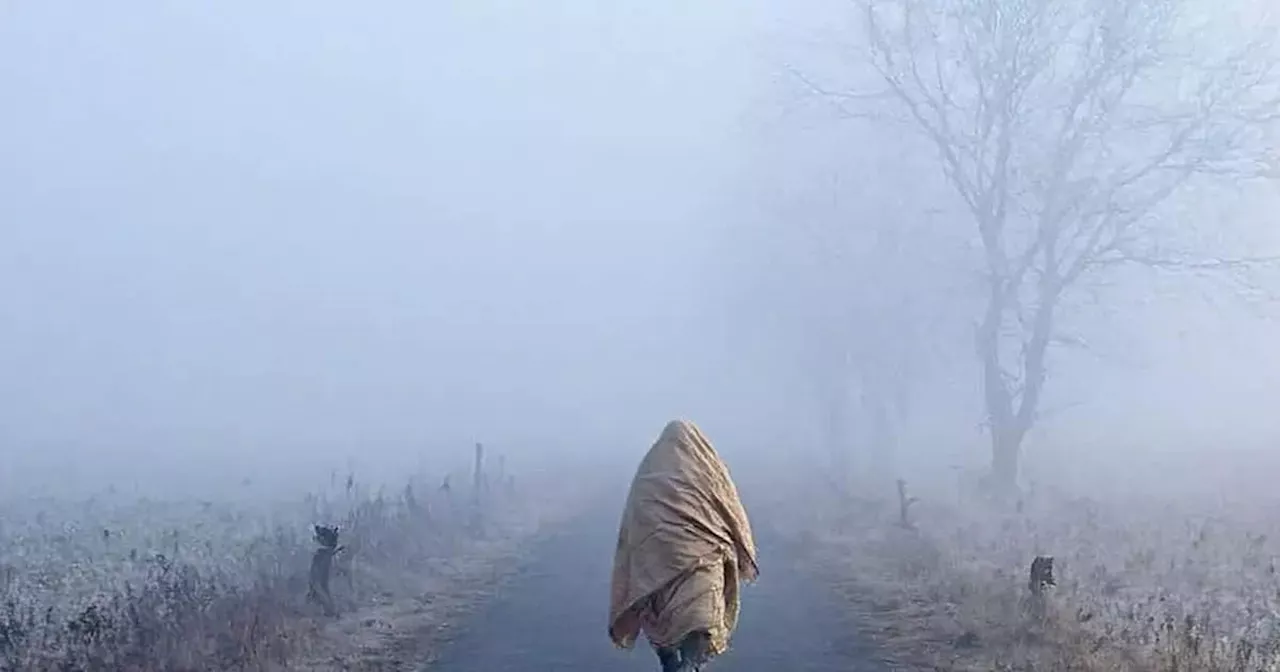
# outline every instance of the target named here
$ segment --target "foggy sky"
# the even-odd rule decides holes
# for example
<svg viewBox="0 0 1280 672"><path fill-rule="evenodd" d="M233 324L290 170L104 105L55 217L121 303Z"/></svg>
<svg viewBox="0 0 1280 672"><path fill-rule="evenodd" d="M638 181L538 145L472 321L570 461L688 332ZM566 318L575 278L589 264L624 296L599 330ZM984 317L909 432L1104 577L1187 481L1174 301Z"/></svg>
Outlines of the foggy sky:
<svg viewBox="0 0 1280 672"><path fill-rule="evenodd" d="M772 348L802 359L838 314L841 293L848 303L865 303L868 297L919 297L948 317L925 346L943 353L927 370L904 451L914 463L984 462L990 455L982 426L981 389L973 357L973 329L980 301L976 229L943 181L935 151L907 126L849 118L860 102L824 100L794 74L839 91L874 92L876 80L856 77L861 58L856 8L838 0L809 0L772 6L767 18L769 59L786 70L776 76L753 143L755 180L770 192L748 244L756 258L785 258L786 269L756 279L756 311L782 311L795 322L771 339ZM1027 455L1032 462L1050 453L1064 461L1130 452L1143 454L1276 449L1280 426L1269 391L1280 383L1280 327L1276 289L1280 276L1273 267L1248 274L1243 285L1222 274L1175 274L1133 269L1099 278L1061 308L1060 330L1085 342L1087 349L1053 349L1042 419L1028 440ZM1203 185L1186 191L1158 213L1187 235L1186 247L1207 255L1258 257L1280 252L1280 189L1273 183ZM886 265L875 256L859 261L877 226L894 219L904 222L913 257ZM1259 25L1242 4L1231 13L1206 5L1202 14L1220 19L1205 51L1231 48L1224 35ZM845 339L857 339L866 329L856 324L845 331ZM969 290L969 315L953 312ZM881 321L872 311L861 316L868 325ZM861 242L850 230L864 229ZM899 318L892 309L879 314Z"/></svg>
<svg viewBox="0 0 1280 672"><path fill-rule="evenodd" d="M216 453L290 462L304 449L336 454L487 442L549 447L572 442L595 448L656 433L668 416L710 414L724 400L703 394L720 335L708 314L707 251L735 163L737 124L749 82L745 15L719 4L547 2L346 3L241 1L208 5L159 1L125 6L66 2L6 3L0 27L0 315L0 450L124 456Z"/></svg>
<svg viewBox="0 0 1280 672"><path fill-rule="evenodd" d="M331 462L356 454L401 465L439 453L464 463L473 440L525 457L593 453L637 457L665 420L682 415L700 422L727 455L791 454L813 444L821 393L815 381L815 353L843 338L831 325L849 304L874 305L888 318L903 295L940 309L905 455L917 462L986 457L964 295L975 240L919 141L898 130L854 124L797 88L787 69L837 75L856 51L845 3L476 2L234 2L205 5L161 1L123 6L50 1L5 4L0 16L0 454L59 479L73 457L84 479L136 468L218 470L227 479L247 463L281 471L311 451ZM1272 446L1280 430L1269 396L1280 376L1274 306L1182 279L1124 276L1091 303L1064 307L1070 328L1091 344L1089 351L1054 354L1044 433L1030 439L1065 453L1101 443L1217 448L1215 441ZM1237 250L1275 249L1278 190L1270 186L1240 194L1220 191L1186 195L1176 216L1207 222L1236 222ZM865 223L906 222L898 262L867 257ZM889 281L916 289L886 293Z"/></svg>

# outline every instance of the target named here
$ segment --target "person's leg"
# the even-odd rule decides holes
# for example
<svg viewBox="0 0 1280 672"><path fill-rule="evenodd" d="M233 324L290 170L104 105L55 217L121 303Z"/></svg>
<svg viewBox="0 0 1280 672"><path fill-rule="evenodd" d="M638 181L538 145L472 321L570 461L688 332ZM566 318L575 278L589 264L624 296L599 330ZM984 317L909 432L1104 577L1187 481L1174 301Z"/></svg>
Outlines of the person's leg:
<svg viewBox="0 0 1280 672"><path fill-rule="evenodd" d="M655 650L659 659L662 668L662 672L680 672L681 666L681 660L679 652L675 647L657 647Z"/></svg>
<svg viewBox="0 0 1280 672"><path fill-rule="evenodd" d="M688 634L682 641L680 645L680 658L689 670L699 672L709 659L709 650L710 642L709 633L702 631L695 631Z"/></svg>

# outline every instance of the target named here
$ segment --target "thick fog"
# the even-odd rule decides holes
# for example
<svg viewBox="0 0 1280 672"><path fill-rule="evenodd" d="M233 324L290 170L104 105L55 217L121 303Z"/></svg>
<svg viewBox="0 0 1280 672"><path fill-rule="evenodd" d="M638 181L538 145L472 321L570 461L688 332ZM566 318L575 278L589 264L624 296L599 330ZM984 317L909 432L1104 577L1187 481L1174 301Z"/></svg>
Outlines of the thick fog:
<svg viewBox="0 0 1280 672"><path fill-rule="evenodd" d="M0 669L339 669L496 669L538 659L557 669L653 665L652 651L625 659L597 634L613 556L610 633L621 646L639 605L645 631L685 668L734 633L728 669L763 668L802 649L812 669L1280 670L1280 413L1280 16L1273 0L639 0L141 1L0 1ZM670 419L693 420L728 464L734 488L689 431L647 453Z"/></svg>
<svg viewBox="0 0 1280 672"><path fill-rule="evenodd" d="M54 2L9 4L0 24L0 268L0 431L7 483L99 479L105 474L209 474L238 479L240 469L299 470L310 454L327 463L354 455L397 463L434 451L456 451L464 464L473 440L513 453L640 452L666 419L683 415L723 425L741 394L723 381L724 337L714 282L719 230L743 154L740 123L752 78L750 15L735 4L450 2L361 6L332 2L101 5Z"/></svg>
<svg viewBox="0 0 1280 672"><path fill-rule="evenodd" d="M744 248L753 250L756 272L771 258L777 265L763 273L741 270L756 282L748 300L759 313L771 314L776 328L757 333L758 347L789 362L793 389L812 400L808 422L829 425L831 401L844 408L843 429L827 430L824 440L873 454L890 442L890 471L902 476L990 462L990 441L973 341L983 310L983 247L971 217L946 177L939 149L895 101L871 62L863 4L816 0L773 7L766 41L776 73L758 103L751 163L757 196ZM1229 172L1191 181L1151 213L1153 236L1139 242L1205 260L1259 259L1240 269L1172 269L1134 264L1086 277L1058 307L1043 400L1024 446L1025 476L1134 488L1134 465L1154 484L1170 484L1168 473L1186 476L1189 456L1197 475L1241 479L1247 473L1211 473L1205 462L1231 452L1274 453L1280 430L1270 392L1280 379L1276 302L1280 196L1274 178L1252 179ZM1171 54L1195 64L1211 63L1261 35L1260 50L1246 66L1258 68L1258 89L1275 96L1273 17L1262 3L1240 3L1229 11L1203 3L1116 3L1117 15L1157 6L1180 7L1184 18ZM869 375L892 394L902 394L907 411L877 435L875 418L857 400ZM1195 96L1162 80L1143 83L1157 104L1182 105ZM921 63L926 88L963 87L934 76L935 60ZM1274 162L1274 134L1250 147ZM964 100L945 101L963 125ZM949 4L918 2L922 17ZM872 454L869 469L888 485Z"/></svg>
<svg viewBox="0 0 1280 672"><path fill-rule="evenodd" d="M333 2L238 2L204 6L175 3L111 6L64 2L10 3L0 16L0 372L0 449L6 453L2 487L86 486L107 481L237 482L244 472L320 474L350 458L394 470L429 459L465 461L473 441L533 461L589 457L630 463L669 417L694 418L732 456L825 455L826 446L894 445L891 451L850 450L897 474L990 460L973 335L981 304L981 248L928 142L905 126L879 123L822 87L857 89L869 80L850 64L865 56L851 11L840 3L411 3L359 7ZM1062 304L1042 409L1025 446L1028 459L1082 463L1120 451L1144 454L1271 448L1280 429L1269 392L1280 377L1273 271L1228 279L1133 268L1095 280ZM1257 256L1279 251L1274 182L1183 189L1163 214L1191 223L1177 229L1191 248ZM890 419L848 410L858 395L896 399L908 412ZM853 390L842 372L852 362L881 388Z"/></svg>

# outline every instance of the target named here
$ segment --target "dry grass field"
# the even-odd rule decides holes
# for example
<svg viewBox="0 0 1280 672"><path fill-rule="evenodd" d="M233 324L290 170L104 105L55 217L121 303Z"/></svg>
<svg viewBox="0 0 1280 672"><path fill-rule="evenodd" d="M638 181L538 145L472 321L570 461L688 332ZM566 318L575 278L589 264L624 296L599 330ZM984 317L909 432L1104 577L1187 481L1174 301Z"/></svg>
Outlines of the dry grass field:
<svg viewBox="0 0 1280 672"><path fill-rule="evenodd" d="M892 497L836 496L811 489L790 504L798 539L814 567L844 595L860 626L883 647L886 657L902 668L956 670L1243 671L1280 669L1280 493L1270 491L1265 474L1275 474L1274 458L1254 458L1232 472L1253 474L1251 481L1226 481L1191 492L1174 487L1087 496L1044 490L1028 492L1019 506L996 507L953 491L922 491L909 510L909 526L902 526L898 502ZM1029 587L1030 565L1036 556L1053 556L1056 582L1038 604ZM1213 479L1227 470L1208 464L1197 473Z"/></svg>
<svg viewBox="0 0 1280 672"><path fill-rule="evenodd" d="M412 669L432 657L432 648L449 637L451 626L486 597L519 562L523 545L573 507L537 488L493 487L478 506L466 487L442 490L440 474L408 477L397 489L367 489L357 478L339 478L297 501L247 505L227 501L157 501L105 493L82 501L29 499L5 502L0 520L0 671L9 672L64 670L168 670ZM341 545L331 572L331 594L338 613L328 615L307 597L315 523L338 525ZM466 475L451 480L466 483Z"/></svg>

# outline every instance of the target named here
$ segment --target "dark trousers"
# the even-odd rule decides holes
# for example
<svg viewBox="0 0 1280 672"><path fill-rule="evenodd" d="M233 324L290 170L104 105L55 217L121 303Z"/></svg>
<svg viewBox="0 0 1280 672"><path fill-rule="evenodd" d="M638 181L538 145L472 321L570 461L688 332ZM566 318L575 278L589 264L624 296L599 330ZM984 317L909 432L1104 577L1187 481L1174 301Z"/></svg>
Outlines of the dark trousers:
<svg viewBox="0 0 1280 672"><path fill-rule="evenodd" d="M701 672L708 659L709 634L705 632L695 631L686 636L677 647L660 647L655 650L662 666L662 672Z"/></svg>

